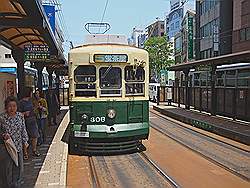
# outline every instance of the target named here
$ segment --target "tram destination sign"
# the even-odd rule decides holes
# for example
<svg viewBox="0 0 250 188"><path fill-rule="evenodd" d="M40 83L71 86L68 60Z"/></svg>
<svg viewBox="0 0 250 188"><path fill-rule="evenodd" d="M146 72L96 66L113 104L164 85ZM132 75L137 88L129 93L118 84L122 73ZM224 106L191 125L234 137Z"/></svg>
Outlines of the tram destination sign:
<svg viewBox="0 0 250 188"><path fill-rule="evenodd" d="M128 60L128 56L125 54L95 54L94 57L94 62L97 63L126 63Z"/></svg>
<svg viewBox="0 0 250 188"><path fill-rule="evenodd" d="M24 48L24 52L25 60L30 60L28 61L34 60L38 61L41 60L39 61L45 60L49 60L50 58L50 51L48 46L46 45L25 45Z"/></svg>

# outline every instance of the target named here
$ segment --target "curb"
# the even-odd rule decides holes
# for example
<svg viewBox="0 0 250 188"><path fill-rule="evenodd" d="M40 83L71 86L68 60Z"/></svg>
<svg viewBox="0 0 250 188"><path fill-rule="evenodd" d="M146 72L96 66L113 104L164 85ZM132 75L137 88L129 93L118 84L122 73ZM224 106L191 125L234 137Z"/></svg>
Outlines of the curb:
<svg viewBox="0 0 250 188"><path fill-rule="evenodd" d="M231 139L244 144L249 145L250 145L250 136L248 135L237 132L236 132L232 130L215 125L205 121L198 120L194 118L186 117L163 109L157 106L153 106L153 109L159 112L164 115L168 116L172 118L187 124L189 124L200 129L211 132L224 137Z"/></svg>

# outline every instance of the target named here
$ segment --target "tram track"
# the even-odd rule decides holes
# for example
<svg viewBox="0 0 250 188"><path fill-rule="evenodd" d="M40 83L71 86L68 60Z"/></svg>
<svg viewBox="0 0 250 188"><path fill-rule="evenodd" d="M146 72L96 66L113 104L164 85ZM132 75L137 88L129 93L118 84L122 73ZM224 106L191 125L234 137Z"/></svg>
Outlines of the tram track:
<svg viewBox="0 0 250 188"><path fill-rule="evenodd" d="M233 144L227 142L217 138L211 136L207 134L200 132L202 131L198 131L194 129L193 130L193 126L192 129L190 124L190 127L181 125L181 124L177 122L179 120L172 120L172 119L167 117L164 115L157 113L159 112L155 112L152 110L150 110L150 114L151 113L165 120L182 128L186 129L190 131L195 132L202 135L210 138L217 141L230 146L248 153L250 152L249 148L248 150ZM181 123L183 123L182 121Z"/></svg>
<svg viewBox="0 0 250 188"><path fill-rule="evenodd" d="M90 170L90 174L92 182L93 188L101 188L101 187L98 177L95 166L93 159L92 155L91 157L90 155L88 158Z"/></svg>
<svg viewBox="0 0 250 188"><path fill-rule="evenodd" d="M143 152L140 152L139 155L151 165L162 177L172 185L172 187L176 188L180 188L180 187L173 178L172 178L165 172L153 161Z"/></svg>
<svg viewBox="0 0 250 188"><path fill-rule="evenodd" d="M131 154L126 155L108 156L89 156L88 158L90 170L91 181L92 187L96 188L107 187L152 187L168 187L179 188L180 186L168 175L153 161L143 152L138 152ZM140 179L137 178L140 177Z"/></svg>
<svg viewBox="0 0 250 188"><path fill-rule="evenodd" d="M198 137L202 140L202 139L212 144L213 144L217 145L221 147L225 147L228 150L232 149L231 150L239 154L249 158L249 151L243 149L214 138L189 128L185 126L185 127L181 125L176 122L163 117L160 115L150 110L151 113L158 117L159 117L160 120L165 121L160 123L161 126L151 120L150 121L151 128L155 129L157 131L167 137L175 141L185 147L195 152L201 156L228 171L245 180L249 181L249 173L247 169L246 170L246 175L245 173L239 172L239 170L241 166L237 164L233 163L230 163L230 160L225 160L225 158L222 158L218 156L214 157L215 155L211 152L212 153L206 152L208 153L204 152L194 144L190 142L186 142L184 141L188 139L184 139L179 136L177 136L181 132L185 132L187 137L188 134L191 135ZM178 127L178 129L179 133L177 134L173 134L175 133L169 131L169 128L167 131L167 125L166 124Z"/></svg>

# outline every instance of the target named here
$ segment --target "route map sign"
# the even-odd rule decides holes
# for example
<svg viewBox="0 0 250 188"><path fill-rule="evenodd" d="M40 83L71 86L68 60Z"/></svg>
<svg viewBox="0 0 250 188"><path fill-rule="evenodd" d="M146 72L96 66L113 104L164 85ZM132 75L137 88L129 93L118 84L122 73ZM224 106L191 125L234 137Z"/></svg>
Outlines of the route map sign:
<svg viewBox="0 0 250 188"><path fill-rule="evenodd" d="M24 56L25 60L32 61L32 60L39 61L46 60L50 59L50 54L49 47L46 45L25 45L24 48Z"/></svg>

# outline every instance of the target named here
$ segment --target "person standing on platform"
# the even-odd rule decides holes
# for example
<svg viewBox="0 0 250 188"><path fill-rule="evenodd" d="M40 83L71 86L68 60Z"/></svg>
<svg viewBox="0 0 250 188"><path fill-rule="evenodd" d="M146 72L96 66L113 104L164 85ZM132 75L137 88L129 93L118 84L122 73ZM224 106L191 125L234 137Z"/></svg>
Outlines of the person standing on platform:
<svg viewBox="0 0 250 188"><path fill-rule="evenodd" d="M3 138L7 140L9 136L13 141L17 150L18 158L18 165L17 167L12 160L12 164L11 164L7 161L10 159L5 159L7 163L1 163L1 169L3 164L3 166L7 166L7 170L12 167L12 183L11 187L19 188L21 185L22 176L23 172L23 146L25 149L28 145L28 135L26 130L24 117L22 113L18 112L17 111L17 100L15 97L11 96L5 100L5 113L4 113L0 115L0 119L4 122L2 126L6 132L6 133ZM5 173L9 174L9 172L5 171Z"/></svg>
<svg viewBox="0 0 250 188"><path fill-rule="evenodd" d="M50 126L55 125L57 125L56 118L57 118L57 114L59 109L59 104L58 99L56 95L53 91L51 87L49 87L47 96L48 110L48 118L49 124ZM52 118L53 120L53 125L52 122Z"/></svg>
<svg viewBox="0 0 250 188"><path fill-rule="evenodd" d="M38 145L40 145L45 142L45 128L47 120L48 113L48 109L47 102L44 97L44 93L42 91L36 90L35 95L35 99L37 106L35 110L36 115L37 119L39 132L40 136L38 139Z"/></svg>
<svg viewBox="0 0 250 188"><path fill-rule="evenodd" d="M5 146L4 141L5 140L6 140L10 137L8 133L7 132L4 127L6 127L5 123L1 118L0 121L0 165L0 187L3 187L10 188L12 183L12 174L13 162Z"/></svg>
<svg viewBox="0 0 250 188"><path fill-rule="evenodd" d="M26 88L23 93L24 93L23 97L20 102L20 107L19 111L23 113L25 120L26 128L31 142L32 148L33 156L38 157L40 156L40 154L37 150L37 140L39 136L38 126L37 123L36 116L34 112L34 107L32 101L32 89L30 88ZM26 151L24 151L24 158L27 159L28 159L28 152Z"/></svg>

